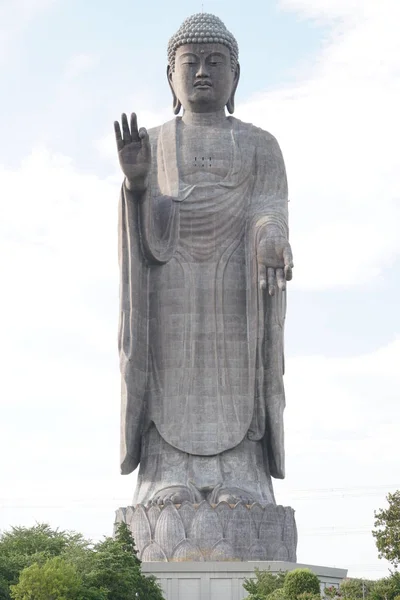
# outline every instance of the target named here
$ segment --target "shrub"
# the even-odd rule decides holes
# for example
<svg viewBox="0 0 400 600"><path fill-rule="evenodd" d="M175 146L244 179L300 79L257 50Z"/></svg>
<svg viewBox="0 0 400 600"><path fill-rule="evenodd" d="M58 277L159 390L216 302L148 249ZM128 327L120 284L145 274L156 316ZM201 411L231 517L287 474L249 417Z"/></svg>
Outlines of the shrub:
<svg viewBox="0 0 400 600"><path fill-rule="evenodd" d="M249 593L247 600L264 600L277 590L283 587L286 573L284 572L280 572L275 574L270 572L269 570L261 570L257 568L255 570L255 579L245 579L243 586L245 590ZM275 600L283 600L283 598L276 597Z"/></svg>
<svg viewBox="0 0 400 600"><path fill-rule="evenodd" d="M285 596L284 589L282 588L278 588L266 596L265 595L266 600L285 600Z"/></svg>
<svg viewBox="0 0 400 600"><path fill-rule="evenodd" d="M297 600L302 594L306 593L320 597L320 583L318 577L310 569L296 569L287 573L283 587L285 595L288 600Z"/></svg>

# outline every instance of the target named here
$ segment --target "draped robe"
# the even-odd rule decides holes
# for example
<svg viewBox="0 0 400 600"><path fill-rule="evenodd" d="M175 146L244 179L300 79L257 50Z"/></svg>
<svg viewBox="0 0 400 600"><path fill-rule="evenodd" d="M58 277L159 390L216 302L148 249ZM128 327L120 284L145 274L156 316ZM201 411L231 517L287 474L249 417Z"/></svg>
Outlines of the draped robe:
<svg viewBox="0 0 400 600"><path fill-rule="evenodd" d="M284 478L283 412L285 403L283 383L283 330L286 306L286 293L278 290L273 297L259 287L256 252L259 236L268 235L269 226L278 227L287 236L287 185L284 163L278 144L272 135L230 116L233 152L228 174L220 181L189 184L182 180L177 157L177 138L180 117L149 131L152 154L152 166L146 195L139 202L123 185L120 199L119 254L121 272L119 348L122 380L121 473L131 473L140 462L141 438L153 422L165 442L184 452L202 456L216 455L237 446L245 437L262 442L271 475L278 478Z"/></svg>

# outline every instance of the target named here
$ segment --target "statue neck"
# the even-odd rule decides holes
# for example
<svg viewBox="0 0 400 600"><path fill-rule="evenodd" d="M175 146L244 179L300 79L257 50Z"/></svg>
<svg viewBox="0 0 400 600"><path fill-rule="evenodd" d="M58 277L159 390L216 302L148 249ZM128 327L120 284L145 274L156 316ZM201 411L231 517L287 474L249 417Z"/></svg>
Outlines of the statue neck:
<svg viewBox="0 0 400 600"><path fill-rule="evenodd" d="M214 127L218 128L227 127L229 123L229 121L226 116L224 108L214 112L205 112L199 113L185 110L182 118L183 123L187 125L198 126Z"/></svg>

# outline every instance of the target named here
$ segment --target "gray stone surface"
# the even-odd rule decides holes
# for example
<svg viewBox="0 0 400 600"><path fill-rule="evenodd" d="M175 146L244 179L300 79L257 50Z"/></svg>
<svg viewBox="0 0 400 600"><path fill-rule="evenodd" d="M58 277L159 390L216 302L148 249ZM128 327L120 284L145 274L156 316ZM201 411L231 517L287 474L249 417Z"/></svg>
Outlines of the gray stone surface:
<svg viewBox="0 0 400 600"><path fill-rule="evenodd" d="M340 583L347 575L347 570L343 569L293 563L284 561L275 561L273 562L235 562L229 563L225 562L169 563L143 563L142 568L144 573L155 575L161 584L166 600L243 600L248 594L243 588L243 583L246 578L251 578L256 567L262 570L268 570L273 573L292 570L296 568L310 568L319 578L322 592L325 587L333 586L338 587Z"/></svg>
<svg viewBox="0 0 400 600"><path fill-rule="evenodd" d="M162 507L157 505L120 508L116 513L116 524L123 522L128 524L135 540L139 558L145 562L161 561L166 562L198 561L267 560L279 560L296 561L297 534L293 509L273 504L263 507L258 504L247 506L242 503L232 506L225 502L221 502L217 505L211 505L205 500L198 506L187 502L177 506L170 501Z"/></svg>
<svg viewBox="0 0 400 600"><path fill-rule="evenodd" d="M293 264L288 237L287 183L283 159L277 140L269 133L225 114L225 108L233 114L235 93L240 74L236 41L219 20L211 15L203 14L190 17L170 42L168 74L175 115L183 108L183 115L149 131L138 129L136 114L115 123L119 161L125 177L120 202L119 249L121 277L120 295L121 303L119 343L122 386L121 471L126 475L141 465L133 504L149 507L154 503L166 507L164 515L175 514L167 504L236 504L268 506L275 503L271 477L284 478L283 414L285 403L283 380L283 333L286 305L286 281L291 278ZM209 511L210 524L216 513ZM232 527L240 528L239 519Z"/></svg>

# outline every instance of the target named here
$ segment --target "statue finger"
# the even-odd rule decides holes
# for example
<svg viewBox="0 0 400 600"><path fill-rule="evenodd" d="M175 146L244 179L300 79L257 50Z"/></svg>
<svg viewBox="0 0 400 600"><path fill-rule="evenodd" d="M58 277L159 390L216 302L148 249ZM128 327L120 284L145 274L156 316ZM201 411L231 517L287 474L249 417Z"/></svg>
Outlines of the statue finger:
<svg viewBox="0 0 400 600"><path fill-rule="evenodd" d="M292 267L288 266L285 266L285 269L284 269L286 281L290 281L291 280L293 275L292 271Z"/></svg>
<svg viewBox="0 0 400 600"><path fill-rule="evenodd" d="M286 288L286 281L284 273L284 271L282 268L278 268L277 270L276 268L276 277L278 288L282 291L284 291Z"/></svg>
<svg viewBox="0 0 400 600"><path fill-rule="evenodd" d="M130 129L132 141L139 141L139 134L137 122L137 117L136 113L131 113Z"/></svg>
<svg viewBox="0 0 400 600"><path fill-rule="evenodd" d="M132 142L131 134L129 128L127 117L125 113L123 113L121 117L123 140L124 144L128 144Z"/></svg>
<svg viewBox="0 0 400 600"><path fill-rule="evenodd" d="M118 151L120 151L124 146L124 141L123 143L121 132L120 125L118 121L115 121L114 123L114 127L116 142Z"/></svg>
<svg viewBox="0 0 400 600"><path fill-rule="evenodd" d="M258 280L260 289L266 289L267 282L266 275L266 268L264 264L260 263L258 265Z"/></svg>
<svg viewBox="0 0 400 600"><path fill-rule="evenodd" d="M292 279L293 259L293 257L290 245L289 246L288 242L283 251L284 265L284 271L286 280L288 281Z"/></svg>
<svg viewBox="0 0 400 600"><path fill-rule="evenodd" d="M148 158L150 157L150 153L151 149L150 146L149 136L147 131L146 128L142 127L139 131L138 135L140 139L142 142L142 147L144 151L145 157Z"/></svg>
<svg viewBox="0 0 400 600"><path fill-rule="evenodd" d="M274 296L276 287L276 282L275 269L273 268L268 268L268 291L270 296Z"/></svg>
<svg viewBox="0 0 400 600"><path fill-rule="evenodd" d="M291 248L289 244L287 242L287 244L283 250L283 255L284 263L285 267L292 268L293 268L293 257Z"/></svg>

